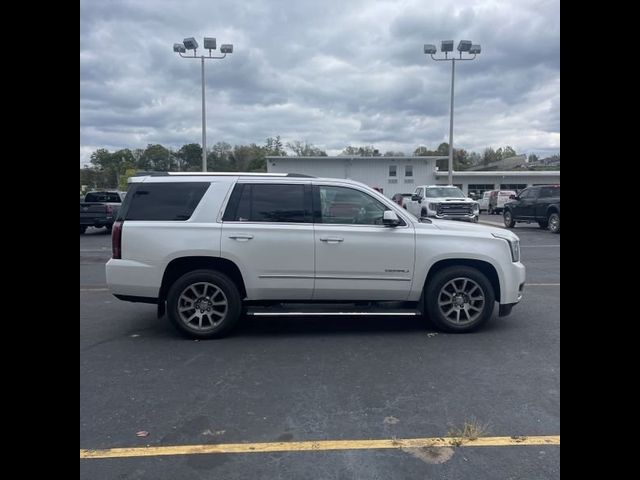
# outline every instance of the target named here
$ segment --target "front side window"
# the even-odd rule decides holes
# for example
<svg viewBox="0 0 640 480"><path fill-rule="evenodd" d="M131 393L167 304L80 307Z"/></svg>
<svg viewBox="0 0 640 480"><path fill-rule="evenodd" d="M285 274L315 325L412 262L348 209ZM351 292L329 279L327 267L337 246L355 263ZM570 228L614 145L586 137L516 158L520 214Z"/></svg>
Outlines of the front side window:
<svg viewBox="0 0 640 480"><path fill-rule="evenodd" d="M524 189L519 195L519 199L531 199L535 198L536 194L536 190L534 189Z"/></svg>
<svg viewBox="0 0 640 480"><path fill-rule="evenodd" d="M325 186L319 186L320 206L321 214L320 223L331 224L383 225L383 212L389 208L374 198L363 192L353 189L345 187Z"/></svg>
<svg viewBox="0 0 640 480"><path fill-rule="evenodd" d="M421 197L424 197L423 190L423 188L416 188L415 193L415 194Z"/></svg>
<svg viewBox="0 0 640 480"><path fill-rule="evenodd" d="M300 184L239 184L235 187L222 220L225 221L256 222L273 222L302 223L311 221L311 211L308 207L309 203L306 198L304 185Z"/></svg>

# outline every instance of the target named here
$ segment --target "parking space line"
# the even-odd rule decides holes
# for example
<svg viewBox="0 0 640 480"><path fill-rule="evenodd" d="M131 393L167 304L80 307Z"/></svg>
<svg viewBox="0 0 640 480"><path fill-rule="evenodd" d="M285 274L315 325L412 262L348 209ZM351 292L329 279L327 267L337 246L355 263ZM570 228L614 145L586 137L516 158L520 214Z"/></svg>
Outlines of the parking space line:
<svg viewBox="0 0 640 480"><path fill-rule="evenodd" d="M110 288L102 287L97 287L95 288L80 288L80 292L84 292L101 291L108 291L109 289Z"/></svg>
<svg viewBox="0 0 640 480"><path fill-rule="evenodd" d="M560 244L551 244L549 245L520 245L521 248L543 248L556 247L560 247Z"/></svg>
<svg viewBox="0 0 640 480"><path fill-rule="evenodd" d="M525 287L536 286L560 286L560 283L532 283L528 284L525 284Z"/></svg>
<svg viewBox="0 0 640 480"><path fill-rule="evenodd" d="M118 448L94 450L88 449L80 449L80 459L103 458L113 458L159 456L228 453L254 453L277 452L341 450L392 449L459 446L464 447L492 447L546 445L560 445L560 435L555 435L545 436L481 437L474 440L462 439L454 437L443 437L400 439L356 440L341 440L253 443L186 445Z"/></svg>

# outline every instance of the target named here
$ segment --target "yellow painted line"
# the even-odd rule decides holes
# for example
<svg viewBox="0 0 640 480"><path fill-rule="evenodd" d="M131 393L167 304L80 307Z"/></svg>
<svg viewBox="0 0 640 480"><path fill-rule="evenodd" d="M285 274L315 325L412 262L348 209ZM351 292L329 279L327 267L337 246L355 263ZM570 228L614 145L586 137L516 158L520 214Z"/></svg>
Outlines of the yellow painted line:
<svg viewBox="0 0 640 480"><path fill-rule="evenodd" d="M395 449L430 447L448 447L452 446L473 447L527 446L536 445L560 445L560 435L555 436L524 436L502 437L483 437L473 440L461 439L454 437L441 437L404 439L340 440L283 442L221 444L135 447L116 448L96 450L88 449L80 449L80 458L84 459L97 458L112 458L181 455L232 453L255 453L278 452L311 451L344 450Z"/></svg>

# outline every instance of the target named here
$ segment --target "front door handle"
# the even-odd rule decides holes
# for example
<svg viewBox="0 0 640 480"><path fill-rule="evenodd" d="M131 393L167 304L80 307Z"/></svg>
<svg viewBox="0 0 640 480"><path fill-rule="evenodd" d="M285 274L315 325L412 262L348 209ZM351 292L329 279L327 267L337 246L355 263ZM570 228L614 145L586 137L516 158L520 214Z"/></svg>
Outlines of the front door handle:
<svg viewBox="0 0 640 480"><path fill-rule="evenodd" d="M320 237L320 241L328 243L339 243L344 241L344 239L340 237Z"/></svg>
<svg viewBox="0 0 640 480"><path fill-rule="evenodd" d="M229 235L229 238L239 241L247 241L253 239L253 235L247 234L231 234L233 235Z"/></svg>

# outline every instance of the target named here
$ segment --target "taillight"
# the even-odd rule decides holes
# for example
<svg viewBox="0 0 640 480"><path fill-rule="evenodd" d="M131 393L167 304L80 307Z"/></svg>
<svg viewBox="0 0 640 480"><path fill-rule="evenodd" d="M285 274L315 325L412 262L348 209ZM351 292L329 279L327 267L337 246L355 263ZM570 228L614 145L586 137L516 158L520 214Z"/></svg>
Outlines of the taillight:
<svg viewBox="0 0 640 480"><path fill-rule="evenodd" d="M122 226L122 221L115 221L112 227L112 259L121 259L121 248Z"/></svg>

